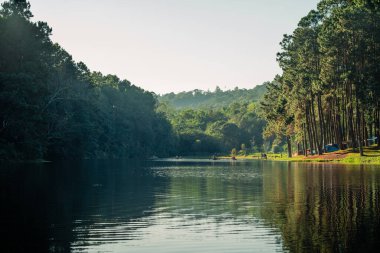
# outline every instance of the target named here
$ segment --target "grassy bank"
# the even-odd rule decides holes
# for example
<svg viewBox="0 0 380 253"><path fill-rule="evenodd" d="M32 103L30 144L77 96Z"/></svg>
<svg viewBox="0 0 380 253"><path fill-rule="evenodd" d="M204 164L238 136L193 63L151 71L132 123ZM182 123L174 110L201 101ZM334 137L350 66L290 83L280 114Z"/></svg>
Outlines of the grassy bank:
<svg viewBox="0 0 380 253"><path fill-rule="evenodd" d="M371 147L364 147L364 156L360 156L359 152L351 149L343 150L338 151L329 153L324 153L323 155L303 156L295 156L289 159L286 154L267 154L267 159L270 160L284 161L305 162L329 162L347 164L363 164L380 165L380 148L373 146ZM245 156L236 156L236 159L261 159L261 153L252 154ZM229 156L224 156L223 158L232 158Z"/></svg>

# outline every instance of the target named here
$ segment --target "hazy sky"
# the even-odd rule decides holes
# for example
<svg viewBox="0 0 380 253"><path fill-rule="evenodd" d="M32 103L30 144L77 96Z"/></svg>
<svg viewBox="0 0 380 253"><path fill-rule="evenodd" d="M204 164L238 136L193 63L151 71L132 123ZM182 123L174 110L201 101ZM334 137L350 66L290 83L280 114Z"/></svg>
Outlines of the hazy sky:
<svg viewBox="0 0 380 253"><path fill-rule="evenodd" d="M46 21L53 29L53 41L57 42L71 54L76 61L83 61L92 70L100 71L105 74L115 74L145 89L159 93L176 92L195 89L214 90L217 84L223 89L238 87L250 88L272 79L276 74L281 72L275 59L283 34L293 32L300 18L316 7L318 0L102 0L30 0L35 20Z"/></svg>

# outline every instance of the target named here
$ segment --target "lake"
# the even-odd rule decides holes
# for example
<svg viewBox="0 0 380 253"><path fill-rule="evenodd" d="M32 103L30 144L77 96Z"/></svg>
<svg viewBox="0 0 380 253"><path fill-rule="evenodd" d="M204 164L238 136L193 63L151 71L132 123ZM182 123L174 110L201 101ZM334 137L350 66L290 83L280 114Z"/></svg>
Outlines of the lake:
<svg viewBox="0 0 380 253"><path fill-rule="evenodd" d="M36 164L0 165L1 211L1 252L201 252L375 252L380 246L380 167L258 161L163 160L143 162L133 162L125 160L101 161L84 161Z"/></svg>

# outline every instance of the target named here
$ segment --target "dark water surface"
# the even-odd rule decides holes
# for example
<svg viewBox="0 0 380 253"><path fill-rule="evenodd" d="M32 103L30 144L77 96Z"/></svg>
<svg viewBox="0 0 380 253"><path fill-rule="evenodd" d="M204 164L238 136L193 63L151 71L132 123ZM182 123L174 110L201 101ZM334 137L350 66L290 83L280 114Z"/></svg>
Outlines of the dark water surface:
<svg viewBox="0 0 380 253"><path fill-rule="evenodd" d="M1 252L218 252L377 252L380 247L380 167L350 166L322 164L307 164L263 161L237 162L208 162L192 160L186 161L162 161L138 163L127 161L91 161L56 163L39 165L33 164L5 166L1 164L0 175L0 224Z"/></svg>

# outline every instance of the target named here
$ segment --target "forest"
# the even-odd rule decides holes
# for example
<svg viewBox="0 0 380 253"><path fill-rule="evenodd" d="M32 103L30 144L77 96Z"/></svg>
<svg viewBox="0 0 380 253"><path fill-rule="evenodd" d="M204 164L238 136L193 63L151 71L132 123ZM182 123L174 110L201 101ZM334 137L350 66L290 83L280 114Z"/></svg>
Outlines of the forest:
<svg viewBox="0 0 380 253"><path fill-rule="evenodd" d="M223 91L218 85L213 92L209 91L198 90L198 89L191 91L185 92L181 92L176 94L172 92L158 97L158 99L161 103L165 103L177 109L202 109L211 108L216 109L224 107L236 102L244 102L246 103L257 102L261 100L267 90L266 88L269 82L266 82L261 85L257 85L251 89L240 89L236 86L233 90L229 90Z"/></svg>
<svg viewBox="0 0 380 253"><path fill-rule="evenodd" d="M288 156L292 155L292 146L296 146L299 154L317 153L322 154L325 150L325 144L337 144L340 149L351 148L363 154L363 147L376 143L379 144L380 104L380 2L376 0L321 0L317 8L301 19L292 35L285 35L280 45L282 49L276 57L283 71L282 75L276 77L276 81L267 87L268 91L261 103L263 115L267 123L263 136L274 136L278 139L286 139L288 146Z"/></svg>
<svg viewBox="0 0 380 253"><path fill-rule="evenodd" d="M177 143L177 155L190 155L231 154L229 153L245 155L254 152L261 152L264 142L262 134L266 122L259 116L259 109L254 102L235 102L221 108L176 109L164 103L160 104L158 111L163 113L169 120L176 135Z"/></svg>
<svg viewBox="0 0 380 253"><path fill-rule="evenodd" d="M260 116L260 111L259 102L263 97L267 89L268 82L251 89L236 89L223 91L217 86L214 92L197 90L175 94L173 93L166 94L158 97L160 104L157 111L162 112L170 122L176 135L177 143L177 155L199 155L228 154L232 153L236 154L245 155L251 153L263 151L264 147L270 148L271 142L275 138L270 138L265 143L262 135L266 122Z"/></svg>
<svg viewBox="0 0 380 253"><path fill-rule="evenodd" d="M53 30L44 22L31 22L32 15L29 2L17 0L3 2L0 14L0 160L33 160L40 159L51 160L73 158L120 158L147 157L153 154L165 156L171 153L174 146L171 126L165 117L155 111L158 103L153 93L145 91L126 80L121 80L115 75L104 75L99 72L90 71L83 62L74 62L71 55L49 38Z"/></svg>
<svg viewBox="0 0 380 253"><path fill-rule="evenodd" d="M283 72L271 81L250 89L236 89L223 91L217 86L214 92L197 90L159 95L144 90L114 75L107 75L91 70L82 62L75 62L70 54L58 44L51 41L52 29L44 21L33 22L29 2L22 0L11 0L3 3L0 12L0 160L43 160L97 158L146 158L152 156L164 157L178 155L244 154L256 152L278 152L287 151L290 158L294 152L304 155L324 153L327 144L337 145L341 149L352 148L363 155L363 147L380 142L380 2L376 0L321 0L317 8L301 19L293 33L283 38L277 60Z"/></svg>

